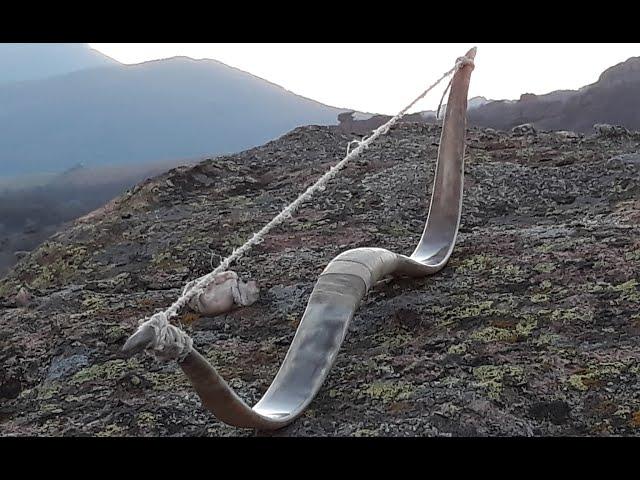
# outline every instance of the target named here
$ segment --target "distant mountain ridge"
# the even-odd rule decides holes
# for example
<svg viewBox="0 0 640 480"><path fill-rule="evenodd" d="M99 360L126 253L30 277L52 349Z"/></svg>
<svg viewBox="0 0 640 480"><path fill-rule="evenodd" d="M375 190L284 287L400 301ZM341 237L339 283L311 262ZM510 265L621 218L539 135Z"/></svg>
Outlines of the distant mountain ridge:
<svg viewBox="0 0 640 480"><path fill-rule="evenodd" d="M594 124L603 123L623 126L630 130L640 130L640 57L632 57L627 60L609 68L600 75L598 81L577 90L559 90L541 95L526 93L521 95L519 100L489 100L484 97L474 97L468 100L468 125L508 131L515 126L528 123L541 130L566 130L581 133L592 133ZM389 115L351 116L344 114L340 118L340 128L347 133L365 135L390 119ZM431 123L438 122L435 111L430 110L404 116L401 121L408 122ZM440 113L440 120L443 116L447 104L443 104Z"/></svg>
<svg viewBox="0 0 640 480"><path fill-rule="evenodd" d="M338 123L338 115L350 111L326 105L298 95L268 81L214 60L196 60L186 57L176 57L133 65L123 65L83 44L0 44L0 177L61 172L78 164L90 167L131 165L201 157L235 152L263 144L299 126L312 124L329 125ZM525 93L517 100L496 101L477 96L469 100L469 125L507 130L522 123L531 123L542 130L571 130L587 134L595 123L621 124L630 129L640 130L640 57L633 57L604 71L595 83L576 90L560 90L541 95ZM354 118L341 117L342 130L363 135L388 120L389 116L355 113ZM435 111L427 111L407 116L403 121L435 122ZM24 54L19 63L15 58L18 51Z"/></svg>
<svg viewBox="0 0 640 480"><path fill-rule="evenodd" d="M470 110L468 116L470 125L495 128L505 130L524 123L530 123L543 130L568 130L583 133L591 132L594 124L603 123L622 125L629 129L640 130L640 57L632 57L627 60L609 68L602 73L597 82L583 87L577 90L560 90L543 95L523 94L518 101L494 101Z"/></svg>
<svg viewBox="0 0 640 480"><path fill-rule="evenodd" d="M476 96L468 99L468 103L467 107L469 111L470 110L477 108L491 102L496 100L490 100L482 96ZM418 113L426 119L433 117L434 121L437 114L437 110L428 110L424 111ZM443 118L444 112L446 109L446 103L443 103L440 109L440 118Z"/></svg>
<svg viewBox="0 0 640 480"><path fill-rule="evenodd" d="M45 79L0 86L0 150L1 176L64 170L80 163L90 166L111 165L125 165L236 152L265 143L299 126L311 124L329 125L337 123L337 115L345 110L329 106L292 93L277 85L214 60L195 60L184 56L132 65L118 65L89 69Z"/></svg>
<svg viewBox="0 0 640 480"><path fill-rule="evenodd" d="M16 82L35 80L47 78L54 76L97 67L119 65L117 61L91 48L86 44L69 44L51 43L47 44L29 43L0 43L0 85Z"/></svg>

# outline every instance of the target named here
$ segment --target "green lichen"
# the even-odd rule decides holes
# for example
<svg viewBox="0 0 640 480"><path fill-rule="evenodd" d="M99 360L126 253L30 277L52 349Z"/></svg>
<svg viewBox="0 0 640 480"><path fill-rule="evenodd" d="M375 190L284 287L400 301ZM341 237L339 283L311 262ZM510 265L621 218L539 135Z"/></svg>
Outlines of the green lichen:
<svg viewBox="0 0 640 480"><path fill-rule="evenodd" d="M543 333L536 338L533 343L538 346L542 346L551 345L557 344L561 338L559 335L551 333Z"/></svg>
<svg viewBox="0 0 640 480"><path fill-rule="evenodd" d="M508 329L490 326L474 331L469 337L473 340L480 341L486 343L490 342L503 341L513 342L517 339L517 335L512 331Z"/></svg>
<svg viewBox="0 0 640 480"><path fill-rule="evenodd" d="M466 343L460 343L462 344L457 344L453 345L448 348L448 353L450 354L454 354L459 355L463 354L467 351L468 347Z"/></svg>
<svg viewBox="0 0 640 480"><path fill-rule="evenodd" d="M106 340L110 343L112 343L122 339L128 336L130 332L124 328L120 325L113 325L104 331L104 336Z"/></svg>
<svg viewBox="0 0 640 480"><path fill-rule="evenodd" d="M180 371L178 371L171 373L149 373L145 374L145 378L150 381L154 389L160 391L172 391L178 389L184 389L188 388L190 384L187 377Z"/></svg>
<svg viewBox="0 0 640 480"><path fill-rule="evenodd" d="M605 282L601 282L599 281L598 283L592 284L587 285L586 290L587 292L592 293L600 293L608 291L611 287L611 285Z"/></svg>
<svg viewBox="0 0 640 480"><path fill-rule="evenodd" d="M629 302L640 302L640 292L638 289L638 283L636 279L632 279L628 281L618 285L612 287L613 292L620 292L619 300Z"/></svg>
<svg viewBox="0 0 640 480"><path fill-rule="evenodd" d="M543 253L544 254L552 252L558 252L570 250L574 250L577 246L588 242L588 239L582 238L566 238L568 239L557 240L546 243L535 247L534 250L539 253Z"/></svg>
<svg viewBox="0 0 640 480"><path fill-rule="evenodd" d="M447 388L455 388L462 381L459 377L448 376L444 378L438 383L443 386Z"/></svg>
<svg viewBox="0 0 640 480"><path fill-rule="evenodd" d="M434 313L441 313L444 319L437 321L438 326L446 326L468 318L475 318L489 313L494 301L488 300L472 304L464 304L454 307L433 307Z"/></svg>
<svg viewBox="0 0 640 480"><path fill-rule="evenodd" d="M531 296L531 301L534 303L544 303L549 302L549 297L547 294L541 293L537 293Z"/></svg>
<svg viewBox="0 0 640 480"><path fill-rule="evenodd" d="M330 389L328 393L330 398L334 398L342 396L342 392L338 389L332 389L334 388Z"/></svg>
<svg viewBox="0 0 640 480"><path fill-rule="evenodd" d="M619 295L616 303L621 301L625 302L640 302L640 292L638 288L638 282L635 278L617 285L612 285L605 282L599 282L594 285L591 285L588 289L588 293L601 293L614 292L619 293Z"/></svg>
<svg viewBox="0 0 640 480"><path fill-rule="evenodd" d="M534 270L540 273L549 273L555 270L556 269L556 265L552 263L546 262L540 262L533 267Z"/></svg>
<svg viewBox="0 0 640 480"><path fill-rule="evenodd" d="M456 266L455 271L456 273L463 274L485 272L494 268L498 262L498 258L494 256L485 254L477 254L463 260Z"/></svg>
<svg viewBox="0 0 640 480"><path fill-rule="evenodd" d="M78 395L80 396L72 395L67 395L64 400L69 403L80 402L80 403L84 402L93 396L93 395L89 394L85 394L83 395Z"/></svg>
<svg viewBox="0 0 640 480"><path fill-rule="evenodd" d="M592 309L588 309L588 307L576 307L569 309L558 309L554 310L551 314L551 319L554 321L559 321L563 323L592 322L594 317L594 313Z"/></svg>
<svg viewBox="0 0 640 480"><path fill-rule="evenodd" d="M136 422L138 426L143 429L148 429L153 428L156 424L156 417L153 413L146 411L138 413L137 417Z"/></svg>
<svg viewBox="0 0 640 480"><path fill-rule="evenodd" d="M366 429L368 428L364 428L356 431L353 435L355 437L373 437L378 436L378 432L376 430Z"/></svg>
<svg viewBox="0 0 640 480"><path fill-rule="evenodd" d="M36 276L30 283L30 287L36 289L50 288L52 284L63 284L70 280L79 269L86 259L87 248L80 246L67 247L62 245L53 243L43 245L38 251L34 260L38 263L34 268Z"/></svg>
<svg viewBox="0 0 640 480"><path fill-rule="evenodd" d="M152 267L157 270L167 270L181 266L181 263L179 259L174 258L171 252L159 252L153 254L151 261Z"/></svg>
<svg viewBox="0 0 640 480"><path fill-rule="evenodd" d="M530 336L533 331L538 327L538 320L534 318L528 318L516 324L515 329L516 333L521 337L526 337Z"/></svg>
<svg viewBox="0 0 640 480"><path fill-rule="evenodd" d="M499 275L503 280L517 283L523 281L525 278L523 271L520 266L509 264L501 268L496 267L491 270L492 275Z"/></svg>
<svg viewBox="0 0 640 480"><path fill-rule="evenodd" d="M495 400L499 400L504 388L504 384L507 379L512 383L517 384L515 385L524 383L524 371L522 367L511 365L482 365L473 369L473 375L477 380L476 385L486 389L489 397Z"/></svg>
<svg viewBox="0 0 640 480"><path fill-rule="evenodd" d="M64 410L60 408L58 404L45 404L39 407L40 412L50 414L59 414L64 412Z"/></svg>
<svg viewBox="0 0 640 480"><path fill-rule="evenodd" d="M134 359L130 359L126 361L120 359L116 359L100 364L93 365L77 372L69 381L73 384L81 384L92 381L112 381L118 379L139 365L138 361Z"/></svg>
<svg viewBox="0 0 640 480"><path fill-rule="evenodd" d="M101 431L96 434L97 437L118 437L122 436L126 433L126 429L124 427L114 424L109 424L105 429Z"/></svg>
<svg viewBox="0 0 640 480"><path fill-rule="evenodd" d="M398 333L391 335L380 342L380 345L387 348L397 348L402 347L414 340L413 336L406 333Z"/></svg>
<svg viewBox="0 0 640 480"><path fill-rule="evenodd" d="M405 400L411 398L414 391L414 387L411 384L404 382L379 381L371 384L363 391L363 393L374 399L380 400L384 402L387 402L395 400Z"/></svg>
<svg viewBox="0 0 640 480"><path fill-rule="evenodd" d="M380 232L386 235L391 235L389 236L405 238L413 233L407 229L407 227L401 224L394 224L389 226L380 227Z"/></svg>
<svg viewBox="0 0 640 480"><path fill-rule="evenodd" d="M578 390L585 391L592 387L599 385L601 380L605 377L613 375L619 375L626 366L620 362L602 362L604 363L595 364L589 367L586 372L577 373L570 376L568 380L569 385Z"/></svg>
<svg viewBox="0 0 640 480"><path fill-rule="evenodd" d="M246 234L243 234L236 231L232 231L225 234L225 239L223 244L224 248L228 250L237 248L243 245L247 240Z"/></svg>
<svg viewBox="0 0 640 480"><path fill-rule="evenodd" d="M484 327L471 333L469 337L471 339L485 343L505 341L506 342L514 342L521 338L525 338L529 336L538 325L537 319L533 317L528 317L517 323L514 328L510 328L491 326Z"/></svg>
<svg viewBox="0 0 640 480"><path fill-rule="evenodd" d="M18 285L10 280L2 279L4 280L0 280L0 298L7 298L16 294L19 290Z"/></svg>
<svg viewBox="0 0 640 480"><path fill-rule="evenodd" d="M98 311L107 307L107 304L101 296L96 294L90 293L87 292L86 296L81 302L83 306L85 311L94 313Z"/></svg>
<svg viewBox="0 0 640 480"><path fill-rule="evenodd" d="M539 253L548 253L552 251L556 250L556 245L553 243L545 243L543 244L535 247L534 250Z"/></svg>
<svg viewBox="0 0 640 480"><path fill-rule="evenodd" d="M633 250L635 251L625 253L624 255L624 259L628 262L637 261L635 262L640 262L640 250Z"/></svg>
<svg viewBox="0 0 640 480"><path fill-rule="evenodd" d="M640 250L636 250L631 252L627 252L624 257L626 261L640 261Z"/></svg>
<svg viewBox="0 0 640 480"><path fill-rule="evenodd" d="M62 387L59 383L55 382L48 382L36 387L37 396L38 400L47 400L52 398L61 391Z"/></svg>

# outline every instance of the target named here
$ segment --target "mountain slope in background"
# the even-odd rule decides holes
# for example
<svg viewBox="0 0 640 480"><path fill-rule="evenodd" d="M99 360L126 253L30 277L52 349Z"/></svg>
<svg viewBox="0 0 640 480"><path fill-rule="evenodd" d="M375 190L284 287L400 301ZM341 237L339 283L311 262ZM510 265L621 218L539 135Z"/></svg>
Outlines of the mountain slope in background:
<svg viewBox="0 0 640 480"><path fill-rule="evenodd" d="M469 125L497 128L505 130L524 123L530 123L543 130L566 130L584 133L590 132L594 124L603 123L622 125L629 129L640 130L640 57L632 57L626 61L616 65L603 72L596 83L584 87L576 91L569 90L557 91L545 95L523 94L518 102L506 101L494 101L469 110Z"/></svg>
<svg viewBox="0 0 640 480"><path fill-rule="evenodd" d="M28 179L34 183L28 185L21 179L16 178L16 182L23 181L22 186L0 181L0 278L27 251L32 250L54 233L64 228L67 223L100 207L113 198L121 194L128 188L145 179L150 178L174 167L179 163L188 164L193 163L189 161L180 162L174 160L167 162L161 162L125 167L86 167L78 166L60 174L45 175Z"/></svg>
<svg viewBox="0 0 640 480"><path fill-rule="evenodd" d="M0 88L0 132L0 157L3 175L12 175L64 170L81 163L87 166L118 165L203 156L237 151L262 144L298 126L312 124L335 124L339 113L343 111L297 95L267 81L213 60L194 60L183 56L134 65L123 65L87 70L43 80L9 85Z"/></svg>
<svg viewBox="0 0 640 480"><path fill-rule="evenodd" d="M55 43L42 44L34 43L0 43L0 85L9 83L40 79L90 68L109 66L119 64L115 60L91 48L87 44Z"/></svg>

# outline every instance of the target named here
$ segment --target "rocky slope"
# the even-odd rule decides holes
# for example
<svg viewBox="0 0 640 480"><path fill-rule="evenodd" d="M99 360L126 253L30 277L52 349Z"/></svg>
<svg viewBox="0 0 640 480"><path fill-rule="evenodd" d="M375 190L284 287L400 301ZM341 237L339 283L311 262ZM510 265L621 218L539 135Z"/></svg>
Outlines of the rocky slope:
<svg viewBox="0 0 640 480"><path fill-rule="evenodd" d="M97 208L144 180L155 176L177 166L196 163L198 160L184 160L122 167L100 167L90 168L79 166L57 175L37 176L32 178L16 179L12 182L0 180L0 279L26 253L33 250L55 233L67 227L69 223Z"/></svg>
<svg viewBox="0 0 640 480"><path fill-rule="evenodd" d="M640 283L640 134L603 138L558 132L521 136L473 128L468 133L465 197L460 237L449 266L432 278L379 284L360 307L334 367L318 396L300 420L274 435L380 436L539 435L637 435L640 431ZM0 435L256 435L223 425L205 410L176 364L161 364L146 356L124 359L119 350L139 319L171 303L187 280L205 273L343 155L350 136L336 127L303 127L261 147L174 170L146 182L52 238L21 261L0 284ZM244 398L253 402L265 391L284 356L318 274L337 253L357 246L380 246L409 254L422 233L440 130L432 125L402 122L289 221L234 268L262 285L261 299L250 307L213 319L185 313L180 320L200 348Z"/></svg>

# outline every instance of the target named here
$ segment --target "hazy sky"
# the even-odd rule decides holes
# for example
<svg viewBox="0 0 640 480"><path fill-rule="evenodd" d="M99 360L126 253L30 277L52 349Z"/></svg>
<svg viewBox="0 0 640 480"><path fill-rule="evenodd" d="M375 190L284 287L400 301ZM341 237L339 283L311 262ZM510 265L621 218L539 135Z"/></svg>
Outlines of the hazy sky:
<svg viewBox="0 0 640 480"><path fill-rule="evenodd" d="M129 64L180 55L196 58L212 58L266 79L296 93L333 106L377 113L395 114L453 65L456 58L475 45L446 43L438 44L248 44L189 44L185 43L167 44L89 44L93 47L123 63ZM523 93L541 94L560 89L574 89L595 82L603 70L632 56L640 56L640 43L624 44L507 44L479 44L475 71L471 81L470 97L483 96L493 99L516 99ZM436 109L442 90L442 85L417 105L414 111Z"/></svg>

